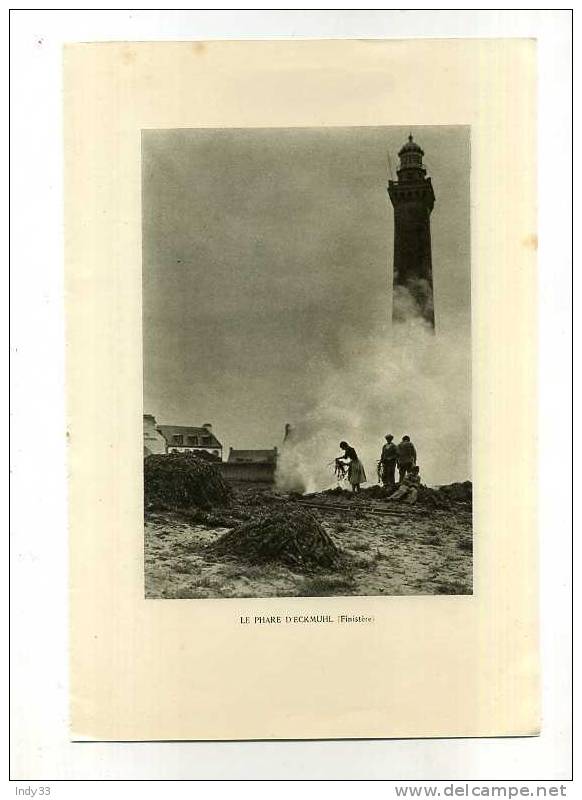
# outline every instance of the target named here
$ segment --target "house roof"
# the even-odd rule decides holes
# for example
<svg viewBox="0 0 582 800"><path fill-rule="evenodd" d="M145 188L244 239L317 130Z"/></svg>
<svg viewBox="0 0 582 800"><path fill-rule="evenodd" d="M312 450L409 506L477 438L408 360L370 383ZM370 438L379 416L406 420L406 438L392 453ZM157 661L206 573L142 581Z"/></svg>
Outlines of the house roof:
<svg viewBox="0 0 582 800"><path fill-rule="evenodd" d="M172 425L158 425L157 429L165 439L168 445L177 444L172 440L175 435L184 435L184 444L188 446L187 436L208 437L209 439L208 444L197 446L202 446L214 448L222 448L222 445L213 433L204 427L180 426Z"/></svg>
<svg viewBox="0 0 582 800"><path fill-rule="evenodd" d="M229 462L248 463L275 463L277 459L277 449L255 450L236 450L231 448L228 460Z"/></svg>

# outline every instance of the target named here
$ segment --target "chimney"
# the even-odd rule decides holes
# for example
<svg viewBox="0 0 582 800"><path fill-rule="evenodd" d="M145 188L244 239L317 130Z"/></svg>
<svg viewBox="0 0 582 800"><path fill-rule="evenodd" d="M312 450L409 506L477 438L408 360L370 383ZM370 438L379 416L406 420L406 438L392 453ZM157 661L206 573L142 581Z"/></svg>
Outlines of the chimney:
<svg viewBox="0 0 582 800"><path fill-rule="evenodd" d="M156 427L156 421L154 415L148 414L143 414L143 420L144 430L148 432L155 431Z"/></svg>
<svg viewBox="0 0 582 800"><path fill-rule="evenodd" d="M210 423L204 423L202 427L208 431L210 434L212 431L212 424Z"/></svg>

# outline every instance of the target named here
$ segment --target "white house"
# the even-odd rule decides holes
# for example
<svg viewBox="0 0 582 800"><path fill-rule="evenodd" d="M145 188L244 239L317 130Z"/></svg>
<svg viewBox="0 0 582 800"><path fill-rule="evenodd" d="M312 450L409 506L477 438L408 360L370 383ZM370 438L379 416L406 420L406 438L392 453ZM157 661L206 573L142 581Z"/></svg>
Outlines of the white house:
<svg viewBox="0 0 582 800"><path fill-rule="evenodd" d="M223 446L213 433L211 423L206 423L201 427L166 425L158 425L157 429L165 441L168 453L194 453L203 451L222 461Z"/></svg>
<svg viewBox="0 0 582 800"><path fill-rule="evenodd" d="M150 414L143 414L143 421L144 451L144 457L153 454L165 454L167 451L166 440L157 428L155 417Z"/></svg>

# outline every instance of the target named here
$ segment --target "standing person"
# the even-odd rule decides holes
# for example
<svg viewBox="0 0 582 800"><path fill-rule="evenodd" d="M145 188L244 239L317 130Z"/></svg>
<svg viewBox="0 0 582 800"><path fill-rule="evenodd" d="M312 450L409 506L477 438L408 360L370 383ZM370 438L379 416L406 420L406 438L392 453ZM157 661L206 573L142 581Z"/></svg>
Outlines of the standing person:
<svg viewBox="0 0 582 800"><path fill-rule="evenodd" d="M397 457L399 477L399 482L401 484L407 472L409 472L416 463L417 457L415 448L408 435L404 435L401 442L397 445Z"/></svg>
<svg viewBox="0 0 582 800"><path fill-rule="evenodd" d="M383 486L390 487L395 485L395 471L398 455L398 449L396 445L393 441L393 435L389 434L385 436L386 444L383 445L380 459L381 465L381 477Z"/></svg>
<svg viewBox="0 0 582 800"><path fill-rule="evenodd" d="M367 480L364 468L357 455L356 450L343 440L340 444L340 448L344 451L343 455L337 458L336 462L342 463L349 462L348 473L347 477L349 482L352 486L352 490L356 493L360 491L360 484L366 482Z"/></svg>

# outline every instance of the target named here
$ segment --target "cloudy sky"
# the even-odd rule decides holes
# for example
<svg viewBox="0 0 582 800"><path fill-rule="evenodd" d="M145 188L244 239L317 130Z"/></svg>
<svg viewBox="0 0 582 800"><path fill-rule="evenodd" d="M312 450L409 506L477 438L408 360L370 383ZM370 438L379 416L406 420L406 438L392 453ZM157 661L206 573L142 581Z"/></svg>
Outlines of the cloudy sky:
<svg viewBox="0 0 582 800"><path fill-rule="evenodd" d="M368 128L173 130L143 132L143 284L144 412L154 414L159 423L199 425L210 421L225 446L266 448L280 444L285 421L299 421L317 393L318 377L324 365L350 370L350 342L356 354L370 337L389 336L393 234L393 213L386 190L390 167L396 172L397 153L409 134L409 128ZM467 127L414 127L412 133L425 152L425 162L437 196L431 223L437 332L457 335L470 346L469 131Z"/></svg>

